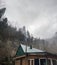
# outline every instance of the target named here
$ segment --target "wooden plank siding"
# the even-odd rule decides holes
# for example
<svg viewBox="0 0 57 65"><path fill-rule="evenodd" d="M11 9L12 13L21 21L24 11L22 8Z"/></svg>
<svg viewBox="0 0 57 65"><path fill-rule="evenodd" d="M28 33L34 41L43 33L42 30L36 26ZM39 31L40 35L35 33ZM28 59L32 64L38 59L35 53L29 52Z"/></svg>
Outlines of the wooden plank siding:
<svg viewBox="0 0 57 65"><path fill-rule="evenodd" d="M29 65L28 60L31 59L38 59L36 58L40 59L42 58L45 59L51 58L52 59L57 59L57 56L50 55L44 56L46 55L27 55L29 56L18 57L20 58L15 58L15 65L25 65ZM19 60L23 59L22 60L22 61ZM21 61L21 64L20 63Z"/></svg>

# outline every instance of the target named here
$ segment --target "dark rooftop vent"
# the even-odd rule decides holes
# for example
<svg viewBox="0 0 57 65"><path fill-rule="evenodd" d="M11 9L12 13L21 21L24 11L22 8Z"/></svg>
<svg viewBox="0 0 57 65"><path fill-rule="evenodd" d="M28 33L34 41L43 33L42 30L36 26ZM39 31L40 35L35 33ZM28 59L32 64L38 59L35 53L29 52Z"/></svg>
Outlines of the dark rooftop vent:
<svg viewBox="0 0 57 65"><path fill-rule="evenodd" d="M30 49L32 49L32 45L30 45Z"/></svg>

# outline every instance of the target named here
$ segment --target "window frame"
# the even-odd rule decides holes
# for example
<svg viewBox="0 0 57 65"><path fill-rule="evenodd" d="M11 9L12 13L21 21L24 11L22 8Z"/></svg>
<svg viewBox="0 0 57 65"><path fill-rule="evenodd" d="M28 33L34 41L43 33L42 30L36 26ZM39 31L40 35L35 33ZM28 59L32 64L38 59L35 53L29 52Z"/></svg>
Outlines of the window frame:
<svg viewBox="0 0 57 65"><path fill-rule="evenodd" d="M34 65L34 59L28 59L29 62L27 63L30 65ZM33 60L33 64L32 62Z"/></svg>

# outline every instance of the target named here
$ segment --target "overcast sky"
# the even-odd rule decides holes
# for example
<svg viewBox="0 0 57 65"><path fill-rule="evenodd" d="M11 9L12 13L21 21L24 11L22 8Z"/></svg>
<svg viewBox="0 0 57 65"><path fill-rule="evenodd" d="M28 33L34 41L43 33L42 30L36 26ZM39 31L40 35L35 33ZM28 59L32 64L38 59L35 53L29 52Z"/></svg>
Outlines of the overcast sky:
<svg viewBox="0 0 57 65"><path fill-rule="evenodd" d="M10 22L9 23L14 26L19 27L17 28L24 26L25 24L26 27L34 37L46 38L50 38L52 35L53 37L53 35L57 30L57 0L4 0L6 8L7 8L5 14L8 19Z"/></svg>

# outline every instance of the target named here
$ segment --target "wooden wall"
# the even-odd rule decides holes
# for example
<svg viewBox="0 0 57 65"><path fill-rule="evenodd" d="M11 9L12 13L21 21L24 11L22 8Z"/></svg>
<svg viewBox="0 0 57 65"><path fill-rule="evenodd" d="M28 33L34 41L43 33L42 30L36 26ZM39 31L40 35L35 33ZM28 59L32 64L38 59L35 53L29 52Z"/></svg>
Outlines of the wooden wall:
<svg viewBox="0 0 57 65"><path fill-rule="evenodd" d="M39 55L28 55L30 56L26 56L16 59L15 61L15 65L29 65L28 62L29 59L33 59L42 58L48 58L57 59L57 57L53 56L49 56Z"/></svg>

